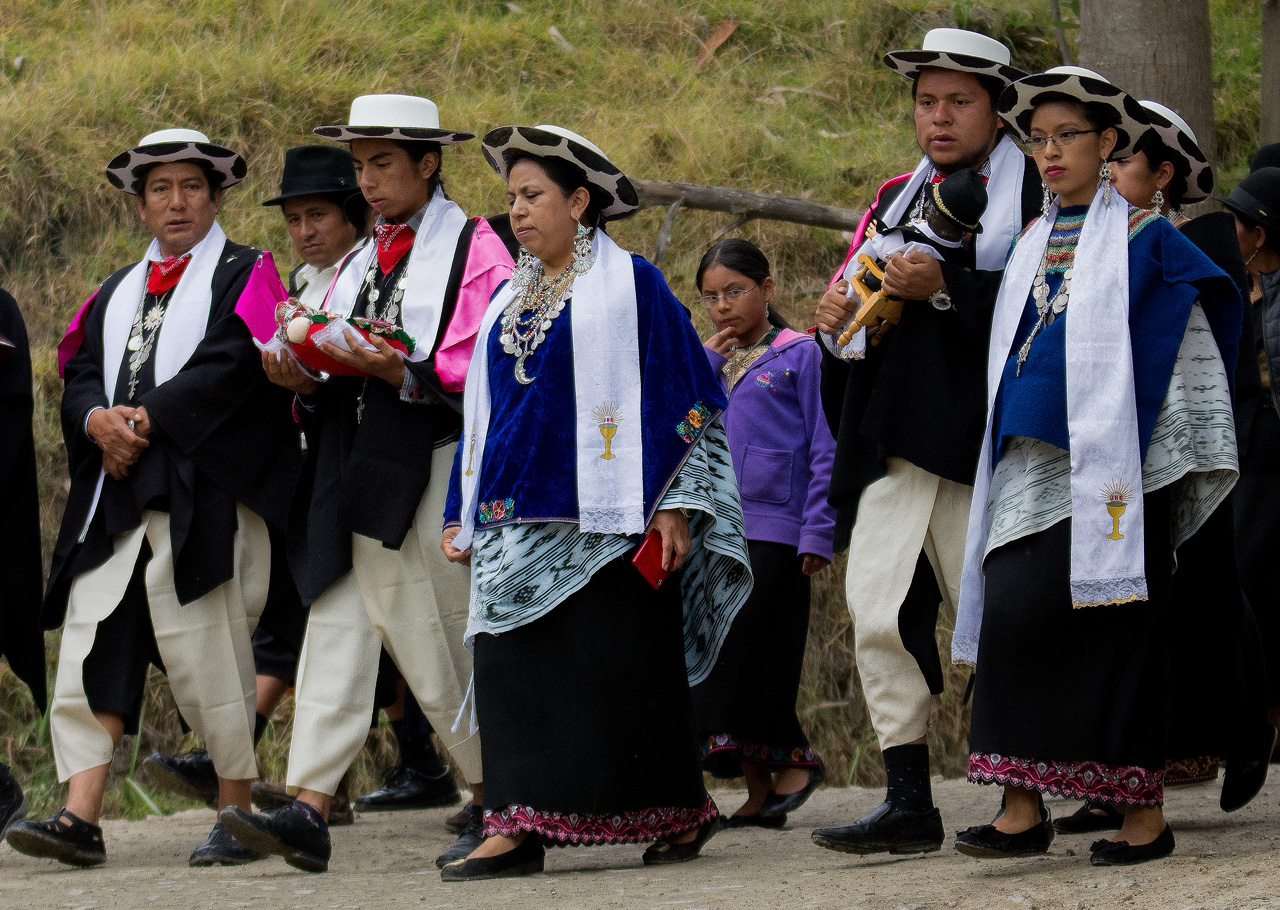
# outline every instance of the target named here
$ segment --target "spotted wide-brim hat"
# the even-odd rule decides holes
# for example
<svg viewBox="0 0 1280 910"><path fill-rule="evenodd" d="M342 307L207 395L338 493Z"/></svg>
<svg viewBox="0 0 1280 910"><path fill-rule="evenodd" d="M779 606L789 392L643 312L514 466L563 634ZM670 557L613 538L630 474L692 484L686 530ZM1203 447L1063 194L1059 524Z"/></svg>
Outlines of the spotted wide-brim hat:
<svg viewBox="0 0 1280 910"><path fill-rule="evenodd" d="M887 53L883 59L887 66L904 77L915 79L923 68L939 68L993 77L1006 86L1028 74L1010 65L1010 50L1001 42L976 32L952 28L935 28L927 33L919 50L900 50Z"/></svg>
<svg viewBox="0 0 1280 910"><path fill-rule="evenodd" d="M353 100L347 124L315 127L312 132L325 138L342 141L365 138L380 138L413 141L430 141L445 145L457 144L475 138L475 133L440 128L438 109L434 102L422 97L398 94L373 94L360 96Z"/></svg>
<svg viewBox="0 0 1280 910"><path fill-rule="evenodd" d="M601 149L580 135L564 128L552 125L532 126L504 126L493 129L482 138L482 151L490 166L506 181L508 168L503 152L516 149L538 157L556 157L567 161L583 170L589 183L603 193L607 200L600 213L605 217L613 219L632 213L639 208L638 194L627 176L610 161Z"/></svg>
<svg viewBox="0 0 1280 910"><path fill-rule="evenodd" d="M111 160L106 167L106 175L112 186L131 194L135 194L134 183L149 168L157 164L194 160L206 161L222 177L221 188L226 188L243 180L247 172L247 165L243 157L228 148L211 143L206 135L196 130L177 128L154 132L144 137L137 146L121 153Z"/></svg>
<svg viewBox="0 0 1280 910"><path fill-rule="evenodd" d="M1151 129L1170 150L1181 157L1190 168L1187 184L1187 190L1183 198L1184 203L1196 202L1207 198L1212 192L1214 184L1214 175L1207 158L1199 147L1195 134L1188 124L1173 110L1154 101L1143 100L1139 102L1144 109Z"/></svg>
<svg viewBox="0 0 1280 910"><path fill-rule="evenodd" d="M1006 88L999 100L998 107L1000 115L1024 143L1029 138L1031 120L1035 109L1042 104L1057 100L1064 96L1085 103L1099 103L1111 108L1119 116L1119 122L1113 126L1117 131L1117 143L1110 156L1112 160L1126 158L1134 154L1136 144L1149 126L1146 111L1138 101L1094 71L1074 66L1058 66L1041 73L1024 77Z"/></svg>

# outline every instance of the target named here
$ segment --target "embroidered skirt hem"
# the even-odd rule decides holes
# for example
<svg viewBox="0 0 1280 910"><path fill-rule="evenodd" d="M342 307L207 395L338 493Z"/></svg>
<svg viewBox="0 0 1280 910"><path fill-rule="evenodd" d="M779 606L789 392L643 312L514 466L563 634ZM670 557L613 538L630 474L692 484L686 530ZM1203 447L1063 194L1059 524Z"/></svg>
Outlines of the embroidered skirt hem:
<svg viewBox="0 0 1280 910"><path fill-rule="evenodd" d="M486 837L496 835L513 836L523 831L537 834L547 846L584 846L614 844L644 843L678 835L698 828L718 817L718 810L709 796L701 808L664 807L605 814L580 814L539 810L529 806L513 805L485 812L484 833Z"/></svg>

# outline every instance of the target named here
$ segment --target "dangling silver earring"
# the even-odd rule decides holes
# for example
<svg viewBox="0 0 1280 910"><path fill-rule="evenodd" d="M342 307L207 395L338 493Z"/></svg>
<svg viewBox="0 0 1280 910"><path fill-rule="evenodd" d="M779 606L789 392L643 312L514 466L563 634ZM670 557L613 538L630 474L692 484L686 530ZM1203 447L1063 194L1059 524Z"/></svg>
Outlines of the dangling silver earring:
<svg viewBox="0 0 1280 910"><path fill-rule="evenodd" d="M1151 208L1158 214L1163 214L1163 209L1165 201L1163 193L1160 189L1157 189L1154 194L1151 200Z"/></svg>
<svg viewBox="0 0 1280 910"><path fill-rule="evenodd" d="M1042 213L1047 217L1052 201L1052 195L1047 185L1042 185L1043 189L1042 209Z"/></svg>
<svg viewBox="0 0 1280 910"><path fill-rule="evenodd" d="M1105 161L1101 164L1100 173L1100 181L1103 186L1103 201L1105 206L1110 207L1112 198L1112 186L1111 184L1112 172L1109 162Z"/></svg>
<svg viewBox="0 0 1280 910"><path fill-rule="evenodd" d="M764 306L765 319L768 319L770 312L770 306L769 301L766 300Z"/></svg>
<svg viewBox="0 0 1280 910"><path fill-rule="evenodd" d="M585 228L583 224L579 222L573 246L574 260L572 268L576 275L583 275L590 269L593 250L592 242L593 232Z"/></svg>

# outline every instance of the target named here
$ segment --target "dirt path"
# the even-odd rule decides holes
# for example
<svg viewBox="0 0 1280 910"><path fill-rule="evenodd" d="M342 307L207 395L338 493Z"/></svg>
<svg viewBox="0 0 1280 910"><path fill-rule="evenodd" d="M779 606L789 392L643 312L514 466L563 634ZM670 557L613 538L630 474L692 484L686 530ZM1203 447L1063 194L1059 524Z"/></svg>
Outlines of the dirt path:
<svg viewBox="0 0 1280 910"><path fill-rule="evenodd" d="M0 848L0 908L66 908L70 910L245 908L252 910L328 910L332 908L500 908L515 907L598 908L751 908L932 910L936 908L1160 908L1280 908L1280 773L1250 806L1229 817L1218 810L1216 786L1170 793L1167 810L1179 843L1173 858L1123 870L1094 869L1087 864L1090 835L1060 836L1046 857L1012 861L980 861L956 854L949 837L941 852L920 857L853 857L819 849L808 839L811 827L846 822L874 807L881 794L859 789L823 789L779 832L738 829L719 833L697 862L654 870L641 866L638 846L550 851L544 874L521 879L444 885L430 860L451 841L441 824L444 811L362 815L355 826L335 829L332 871L322 875L299 874L275 858L241 868L189 869L185 859L213 823L212 811L198 810L141 822L106 822L108 864L95 870L74 870ZM989 819L997 807L998 791L949 780L934 786L948 832ZM741 795L732 791L716 791L722 806L731 812ZM1054 813L1073 812L1074 804L1053 801Z"/></svg>

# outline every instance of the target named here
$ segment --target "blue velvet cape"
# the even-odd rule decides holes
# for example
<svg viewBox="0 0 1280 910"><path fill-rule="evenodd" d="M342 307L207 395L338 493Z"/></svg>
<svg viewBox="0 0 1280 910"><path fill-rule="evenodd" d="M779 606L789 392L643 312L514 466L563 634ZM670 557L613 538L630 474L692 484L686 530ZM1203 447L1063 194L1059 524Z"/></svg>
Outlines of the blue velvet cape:
<svg viewBox="0 0 1280 910"><path fill-rule="evenodd" d="M1145 456L1169 382L1193 304L1198 300L1204 309L1226 368L1228 380L1233 381L1244 308L1238 291L1227 275L1164 218L1157 218L1144 225L1129 241L1129 321L1141 459ZM997 463L1007 437L1020 436L1037 439L1069 451L1066 388L1066 319L1071 313L1070 305L1053 323L1040 329L1019 377L1016 373L1017 353L1039 317L1030 294L1002 375L992 428ZM1049 275L1050 296L1056 291L1062 276ZM1062 208L1064 214L1078 213L1087 207Z"/></svg>
<svg viewBox="0 0 1280 910"><path fill-rule="evenodd" d="M576 300L571 298L546 333L546 339L525 362L525 373L536 378L531 385L521 385L514 377L515 358L505 353L500 342L501 321L496 321L486 343L492 408L482 466L477 496L477 531L512 522L578 522L575 399L571 321ZM659 269L633 253L638 318L645 519L650 520L660 500L706 426L725 408L726 399L686 311L669 289ZM460 520L460 470L466 470L466 439L461 440L446 504L445 522Z"/></svg>

